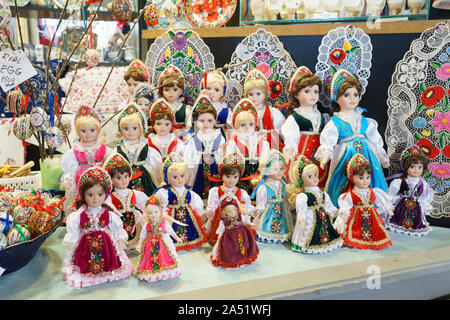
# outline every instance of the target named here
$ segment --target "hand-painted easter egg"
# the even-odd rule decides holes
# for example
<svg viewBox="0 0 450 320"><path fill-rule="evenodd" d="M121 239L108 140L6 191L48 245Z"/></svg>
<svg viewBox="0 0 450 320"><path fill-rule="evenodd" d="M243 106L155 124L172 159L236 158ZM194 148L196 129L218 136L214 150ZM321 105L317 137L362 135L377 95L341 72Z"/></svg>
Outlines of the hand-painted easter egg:
<svg viewBox="0 0 450 320"><path fill-rule="evenodd" d="M85 60L86 64L90 67L95 67L99 64L100 60L100 56L96 49L87 49L85 53Z"/></svg>
<svg viewBox="0 0 450 320"><path fill-rule="evenodd" d="M112 6L111 10L114 16L114 18L120 22L127 22L130 20L132 12L132 5L130 1L128 0L115 0L112 2Z"/></svg>
<svg viewBox="0 0 450 320"><path fill-rule="evenodd" d="M13 127L13 132L16 137L21 140L25 140L31 137L33 130L31 123L30 115L24 115L26 116L21 116L17 118L14 122Z"/></svg>
<svg viewBox="0 0 450 320"><path fill-rule="evenodd" d="M5 234L11 229L14 224L13 216L7 212L0 212L0 233L5 233Z"/></svg>
<svg viewBox="0 0 450 320"><path fill-rule="evenodd" d="M28 226L24 224L15 224L8 232L6 235L8 246L26 241L31 239L31 234Z"/></svg>

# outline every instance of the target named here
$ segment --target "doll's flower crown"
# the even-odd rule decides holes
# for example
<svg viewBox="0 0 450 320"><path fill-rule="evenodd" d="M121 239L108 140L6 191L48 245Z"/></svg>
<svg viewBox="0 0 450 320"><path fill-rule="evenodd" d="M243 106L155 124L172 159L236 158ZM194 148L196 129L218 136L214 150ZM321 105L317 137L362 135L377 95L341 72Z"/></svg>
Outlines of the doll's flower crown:
<svg viewBox="0 0 450 320"><path fill-rule="evenodd" d="M131 166L129 162L121 155L117 153L111 155L107 158L106 158L104 162L103 167L109 174L111 170L111 169L117 166L127 166L130 170L131 172Z"/></svg>
<svg viewBox="0 0 450 320"><path fill-rule="evenodd" d="M268 93L270 92L269 82L264 73L260 70L256 68L253 68L249 70L244 81L244 88L248 82L258 80L263 81L265 86Z"/></svg>
<svg viewBox="0 0 450 320"><path fill-rule="evenodd" d="M145 208L146 207L150 205L158 206L161 209L163 209L163 204L161 199L158 195L154 194L152 194L147 200L145 204Z"/></svg>
<svg viewBox="0 0 450 320"><path fill-rule="evenodd" d="M207 95L202 93L202 94L199 95L195 102L193 106L192 113L195 114L199 109L204 108L210 108L214 109L214 107L211 102L208 96Z"/></svg>
<svg viewBox="0 0 450 320"><path fill-rule="evenodd" d="M364 155L360 153L356 153L349 161L347 165L347 176L349 180L349 181L353 183L353 177L355 168L361 165L367 164L369 163L368 161L364 156Z"/></svg>
<svg viewBox="0 0 450 320"><path fill-rule="evenodd" d="M271 149L269 153L263 158L260 161L259 169L268 169L277 161L281 161L283 166L287 165L286 164L286 161L282 153L279 151L275 149Z"/></svg>
<svg viewBox="0 0 450 320"><path fill-rule="evenodd" d="M153 104L150 111L150 121L153 122L154 116L159 112L169 112L171 115L172 121L172 125L174 124L175 116L173 111L170 106L164 98L158 98Z"/></svg>
<svg viewBox="0 0 450 320"><path fill-rule="evenodd" d="M162 89L161 86L163 86L169 84L169 82L164 81L164 77L165 77L169 74L174 74L178 76L178 77L176 78L181 79L185 76L184 75L181 70L177 67L173 65L169 64L161 73L158 78L157 84L161 93Z"/></svg>
<svg viewBox="0 0 450 320"><path fill-rule="evenodd" d="M127 70L127 72L134 70L138 72L143 74L147 80L148 81L150 81L150 76L147 68L144 63L140 60L139 59L135 59L135 60L131 62Z"/></svg>
<svg viewBox="0 0 450 320"><path fill-rule="evenodd" d="M339 88L343 83L349 80L356 80L356 79L351 73L346 70L342 69L339 69L334 75L331 81L331 86L330 90L332 99L335 102L337 102L337 96Z"/></svg>
<svg viewBox="0 0 450 320"><path fill-rule="evenodd" d="M94 166L85 170L81 175L78 182L78 190L80 191L82 186L86 183L90 181L98 182L105 185L108 195L109 195L112 189L112 183L111 178L107 171L104 169L98 166Z"/></svg>
<svg viewBox="0 0 450 320"><path fill-rule="evenodd" d="M303 155L299 155L295 160L292 165L289 171L289 178L292 183L298 182L298 186L302 187L303 185L302 173L306 166L311 165L315 163Z"/></svg>
<svg viewBox="0 0 450 320"><path fill-rule="evenodd" d="M244 111L249 111L254 115L255 119L255 123L256 125L257 117L257 112L255 107L251 100L246 98L242 98L236 105L233 112L232 118L232 122L233 128L235 124L235 120L238 114Z"/></svg>
<svg viewBox="0 0 450 320"><path fill-rule="evenodd" d="M75 116L74 121L74 125L75 125L78 119L82 117L91 117L95 119L98 123L100 126L101 124L101 122L99 114L93 109L89 107L85 106L81 106L78 110Z"/></svg>
<svg viewBox="0 0 450 320"><path fill-rule="evenodd" d="M422 149L417 145L415 144L413 144L409 146L401 153L400 160L400 165L403 171L404 169L405 171L404 164L405 160L409 157L412 156L416 156L425 157L425 156Z"/></svg>
<svg viewBox="0 0 450 320"><path fill-rule="evenodd" d="M221 174L222 168L226 165L239 165L239 166L241 170L241 175L244 173L245 169L245 160L241 153L236 151L233 151L233 152L226 154L223 158L219 167L219 177Z"/></svg>
<svg viewBox="0 0 450 320"><path fill-rule="evenodd" d="M306 67L306 66L302 66L298 68L292 77L289 84L289 92L292 94L294 87L295 83L300 79L306 75L312 75L312 73L309 68Z"/></svg>
<svg viewBox="0 0 450 320"><path fill-rule="evenodd" d="M184 159L178 154L174 152L171 152L167 157L163 164L163 168L162 168L164 180L165 183L168 183L168 179L167 174L168 170L172 164L177 163L184 163Z"/></svg>
<svg viewBox="0 0 450 320"><path fill-rule="evenodd" d="M143 130L143 134L145 134L146 133L148 128L145 114L143 111L138 105L131 103L121 112L118 118L118 127L119 132L121 132L120 125L121 120L125 117L132 114L137 113L140 119L142 126Z"/></svg>
<svg viewBox="0 0 450 320"><path fill-rule="evenodd" d="M228 80L226 76L223 72L219 71L215 71L212 73L217 74L223 79L224 83L223 95L221 99L224 100L226 97L228 93L229 84ZM205 73L205 74L201 82L201 88L199 89L206 89L209 80L208 79L208 73Z"/></svg>

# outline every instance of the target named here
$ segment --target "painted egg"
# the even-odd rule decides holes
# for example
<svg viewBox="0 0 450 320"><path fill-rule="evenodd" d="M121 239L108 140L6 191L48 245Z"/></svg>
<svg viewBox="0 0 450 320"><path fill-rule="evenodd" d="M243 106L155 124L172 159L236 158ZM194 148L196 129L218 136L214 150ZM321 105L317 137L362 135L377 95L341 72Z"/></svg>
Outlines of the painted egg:
<svg viewBox="0 0 450 320"><path fill-rule="evenodd" d="M31 216L28 220L27 224L29 227L31 234L32 237L34 238L52 229L53 224L52 215L46 211L42 211L36 210Z"/></svg>
<svg viewBox="0 0 450 320"><path fill-rule="evenodd" d="M49 115L42 108L38 107L34 107L31 111L30 113L31 123L34 128L40 130L45 131L49 126Z"/></svg>
<svg viewBox="0 0 450 320"><path fill-rule="evenodd" d="M24 111L25 104L26 102L25 97L22 92L18 89L10 92L7 96L6 103L8 110L9 110L14 113L18 114Z"/></svg>
<svg viewBox="0 0 450 320"><path fill-rule="evenodd" d="M2 233L0 233L0 251L4 249L7 245L7 242L6 235Z"/></svg>
<svg viewBox="0 0 450 320"><path fill-rule="evenodd" d="M63 145L64 141L64 137L63 134L59 128L55 127L50 127L50 128L46 130L45 139L49 147L53 149Z"/></svg>
<svg viewBox="0 0 450 320"><path fill-rule="evenodd" d="M34 212L35 211L34 207L26 206L19 205L14 208L13 211L12 215L16 224L26 224L31 216Z"/></svg>
<svg viewBox="0 0 450 320"><path fill-rule="evenodd" d="M111 10L114 16L114 18L120 22L127 22L130 20L132 12L132 5L130 1L128 0L114 0L112 3L112 8Z"/></svg>
<svg viewBox="0 0 450 320"><path fill-rule="evenodd" d="M52 199L44 201L44 204L46 208L50 209L53 213L52 218L54 224L62 218L62 208L60 204L58 207L58 204L60 200L56 198L52 198Z"/></svg>
<svg viewBox="0 0 450 320"><path fill-rule="evenodd" d="M157 26L159 23L159 15L157 7L152 3L149 3L144 9L144 17L146 25L152 27Z"/></svg>
<svg viewBox="0 0 450 320"><path fill-rule="evenodd" d="M14 121L13 128L13 132L16 137L21 140L25 140L31 137L32 133L33 133L33 129L31 125L30 115L26 115L18 118Z"/></svg>
<svg viewBox="0 0 450 320"><path fill-rule="evenodd" d="M5 234L11 229L14 224L14 219L12 215L7 212L0 212L0 233L5 233Z"/></svg>
<svg viewBox="0 0 450 320"><path fill-rule="evenodd" d="M31 239L31 234L29 228L26 224L15 224L8 232L6 235L8 246L14 244L23 242Z"/></svg>
<svg viewBox="0 0 450 320"><path fill-rule="evenodd" d="M0 0L0 30L6 29L9 27L12 15L10 7L6 0Z"/></svg>
<svg viewBox="0 0 450 320"><path fill-rule="evenodd" d="M87 49L85 53L85 60L86 64L90 67L95 67L99 64L100 60L100 56L96 49Z"/></svg>

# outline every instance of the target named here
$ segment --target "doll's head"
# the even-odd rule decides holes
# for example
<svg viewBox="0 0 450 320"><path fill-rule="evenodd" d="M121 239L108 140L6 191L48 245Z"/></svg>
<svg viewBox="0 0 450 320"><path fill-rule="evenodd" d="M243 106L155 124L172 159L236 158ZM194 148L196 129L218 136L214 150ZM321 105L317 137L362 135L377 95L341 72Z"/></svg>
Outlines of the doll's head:
<svg viewBox="0 0 450 320"><path fill-rule="evenodd" d="M200 131L207 131L213 129L216 123L217 116L217 112L209 99L206 95L200 95L194 104L193 109L193 119Z"/></svg>
<svg viewBox="0 0 450 320"><path fill-rule="evenodd" d="M101 128L101 124L99 115L94 110L90 108L85 106L81 106L77 112L75 116L74 125L77 135L82 143L89 143L97 141L100 134Z"/></svg>
<svg viewBox="0 0 450 320"><path fill-rule="evenodd" d="M286 161L282 153L275 149L272 149L267 155L260 160L259 166L259 170L262 176L266 176L275 180L282 180L285 174L286 168Z"/></svg>
<svg viewBox="0 0 450 320"><path fill-rule="evenodd" d="M227 93L228 83L226 76L222 72L218 71L212 71L207 73L206 78L203 78L201 84L201 89L206 89L209 95L210 99L212 103L216 103L225 99ZM205 82L206 79L206 84Z"/></svg>
<svg viewBox="0 0 450 320"><path fill-rule="evenodd" d="M269 97L270 91L269 87L269 83L263 72L256 68L252 68L248 73L245 79L244 84L244 91L243 96L251 100L256 107L257 107L265 103L266 99Z"/></svg>
<svg viewBox="0 0 450 320"><path fill-rule="evenodd" d="M151 84L147 82L144 82L137 85L134 92L134 102L138 104L141 108L146 116L148 118L151 103L154 99L153 90L153 88Z"/></svg>
<svg viewBox="0 0 450 320"><path fill-rule="evenodd" d="M257 117L257 112L255 107L251 100L244 98L239 101L235 107L233 113L232 120L233 126L236 131L241 134L248 134L252 133L256 131Z"/></svg>
<svg viewBox="0 0 450 320"><path fill-rule="evenodd" d="M346 176L348 180L341 189L341 193L348 191L349 187L353 186L364 189L370 186L372 172L372 168L370 164L366 158L362 154L358 153L348 160L348 161L344 167Z"/></svg>
<svg viewBox="0 0 450 320"><path fill-rule="evenodd" d="M147 123L145 115L140 107L134 104L129 104L125 109L119 116L118 121L119 132L125 140L135 140L146 134L147 130Z"/></svg>
<svg viewBox="0 0 450 320"><path fill-rule="evenodd" d="M161 200L158 195L152 194L147 200L145 206L145 222L150 223L155 223L159 221L160 221L163 216L163 212L164 210L163 205Z"/></svg>
<svg viewBox="0 0 450 320"><path fill-rule="evenodd" d="M131 167L129 163L122 155L118 154L113 154L106 159L102 167L107 171L111 178L112 182L113 188L118 189L126 189L128 186L132 175L132 171Z"/></svg>
<svg viewBox="0 0 450 320"><path fill-rule="evenodd" d="M170 103L177 101L182 95L184 88L184 75L177 67L172 65L168 65L160 75L157 82L159 91L162 97L163 97Z"/></svg>
<svg viewBox="0 0 450 320"><path fill-rule="evenodd" d="M320 78L316 75L311 72L307 67L303 66L298 68L296 72L290 81L289 90L291 101L287 111L289 115L292 114L293 110L298 107L302 106L306 106L315 105L318 101L320 92L322 89L322 82Z"/></svg>
<svg viewBox="0 0 450 320"><path fill-rule="evenodd" d="M318 166L309 159L303 155L298 155L295 159L291 164L289 170L289 176L290 182L287 186L288 199L291 203L295 203L297 195L304 191L304 187L310 187L317 186L319 181L318 176Z"/></svg>
<svg viewBox="0 0 450 320"><path fill-rule="evenodd" d="M187 163L185 163L183 158L179 155L177 153L171 152L167 157L163 164L162 172L164 183L170 185L174 187L181 187L185 185L188 177L188 168Z"/></svg>
<svg viewBox="0 0 450 320"><path fill-rule="evenodd" d="M165 99L164 98L160 98L153 102L150 112L150 117L151 127L150 131L160 136L165 136L171 132L174 124L175 115Z"/></svg>
<svg viewBox="0 0 450 320"><path fill-rule="evenodd" d="M147 68L141 60L137 59L131 62L127 70L124 75L124 79L128 86L128 91L131 97L134 95L136 87L142 83L150 82L150 77Z"/></svg>
<svg viewBox="0 0 450 320"><path fill-rule="evenodd" d="M341 69L336 72L331 81L331 89L332 107L333 105L332 113L345 110L351 109L355 109L359 104L360 99L362 92L362 86L357 76L352 74L345 70Z"/></svg>
<svg viewBox="0 0 450 320"><path fill-rule="evenodd" d="M220 202L221 214L221 218L225 220L233 220L238 218L240 213L240 207L238 201L233 197L227 196Z"/></svg>
<svg viewBox="0 0 450 320"><path fill-rule="evenodd" d="M76 207L79 208L84 204L93 207L97 207L103 204L109 195L111 191L112 185L111 178L108 173L102 168L97 166L93 166L84 171L81 175L78 181L78 190L80 198L76 203Z"/></svg>
<svg viewBox="0 0 450 320"><path fill-rule="evenodd" d="M422 150L419 146L415 145L411 145L404 150L401 155L400 160L400 164L403 170L408 176L413 177L420 177L425 169L427 165L425 156Z"/></svg>

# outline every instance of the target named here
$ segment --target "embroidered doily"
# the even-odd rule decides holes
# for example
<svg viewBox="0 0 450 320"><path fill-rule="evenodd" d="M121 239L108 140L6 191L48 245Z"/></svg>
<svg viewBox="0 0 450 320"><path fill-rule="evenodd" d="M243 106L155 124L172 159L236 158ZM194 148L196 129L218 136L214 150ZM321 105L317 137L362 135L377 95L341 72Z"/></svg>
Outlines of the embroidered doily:
<svg viewBox="0 0 450 320"><path fill-rule="evenodd" d="M185 80L185 88L183 94L191 98L193 104L199 93L199 85L202 75L200 74L190 77L188 75L208 69L215 69L214 57L210 51L209 47L204 42L196 32L189 30L186 31L182 30L175 31L169 30L156 39L150 47L147 53L145 64L151 72L152 83L156 83L160 74L168 64L174 65L180 69L186 77Z"/></svg>
<svg viewBox="0 0 450 320"><path fill-rule="evenodd" d="M329 31L327 35L323 37L319 49L318 60L315 69L316 73L324 82L323 88L319 98L324 107L331 108L330 89L330 82L335 72L339 69L345 69L358 76L362 86L362 95L364 94L370 75L370 69L372 65L371 61L372 57L372 46L370 38L362 29L350 26L340 27Z"/></svg>
<svg viewBox="0 0 450 320"><path fill-rule="evenodd" d="M251 63L247 63L227 70L226 75L229 80L230 86L229 93L226 101L228 106L232 108L239 102L243 95L243 84L248 71L254 67L258 67L266 76L270 82L271 92L267 102L275 108L289 100L289 92L282 88L287 88L291 77L297 68L289 53L285 50L282 42L274 35L264 29L260 29L243 39L238 45L232 55L230 65L237 64L243 61L251 59Z"/></svg>
<svg viewBox="0 0 450 320"><path fill-rule="evenodd" d="M419 39L414 40L402 60L397 63L388 92L388 121L385 136L390 158L397 164L401 153L408 144L415 143L421 147L427 157L428 167L423 176L435 191L432 216L437 218L442 217L450 217L450 199L449 195L450 167L450 101L450 20L446 23L439 23L433 28L425 30Z"/></svg>

